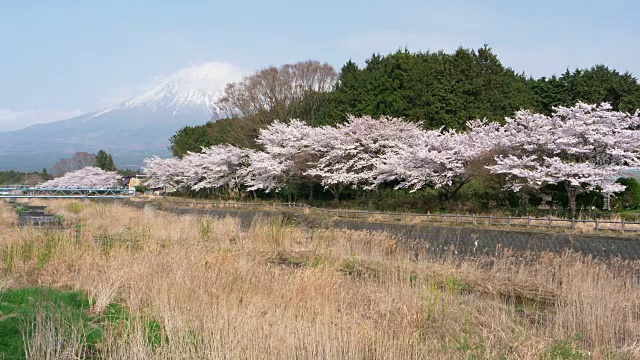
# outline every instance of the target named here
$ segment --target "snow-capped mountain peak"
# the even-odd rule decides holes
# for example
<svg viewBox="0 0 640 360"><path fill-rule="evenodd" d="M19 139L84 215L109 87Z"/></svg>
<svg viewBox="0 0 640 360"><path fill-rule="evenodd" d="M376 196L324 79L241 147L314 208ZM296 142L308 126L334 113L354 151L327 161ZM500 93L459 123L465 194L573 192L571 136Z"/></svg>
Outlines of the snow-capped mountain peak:
<svg viewBox="0 0 640 360"><path fill-rule="evenodd" d="M144 108L153 112L161 110L176 113L183 110L202 112L213 114L218 113L214 102L222 96L226 84L239 80L243 73L237 68L227 63L211 62L183 69L169 77L159 85L144 93L98 113L94 117L116 110L122 110L136 108Z"/></svg>
<svg viewBox="0 0 640 360"><path fill-rule="evenodd" d="M95 153L101 149L111 153L118 165L127 164L139 167L143 159L152 155L169 156L168 146L170 137L185 126L196 126L221 117L215 105L227 83L239 80L243 74L236 67L222 63L207 63L181 70L144 93L99 112L82 114L69 119L43 124L34 125L17 131L0 133L0 168L30 171L52 166L59 159L69 157L72 153L80 151Z"/></svg>

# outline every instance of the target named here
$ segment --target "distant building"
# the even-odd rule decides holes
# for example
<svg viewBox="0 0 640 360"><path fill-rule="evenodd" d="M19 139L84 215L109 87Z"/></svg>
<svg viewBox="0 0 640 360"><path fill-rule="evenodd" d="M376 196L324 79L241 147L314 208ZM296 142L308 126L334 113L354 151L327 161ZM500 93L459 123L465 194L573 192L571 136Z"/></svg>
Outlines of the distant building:
<svg viewBox="0 0 640 360"><path fill-rule="evenodd" d="M142 180L136 177L137 178L130 178L128 184L129 189L132 190L136 188L136 186L137 186L142 184Z"/></svg>
<svg viewBox="0 0 640 360"><path fill-rule="evenodd" d="M137 187L135 186L143 185L145 179L146 179L147 175L141 174L137 174L137 175L129 177L125 177L121 180L123 180L123 185L129 189L129 190L133 190Z"/></svg>

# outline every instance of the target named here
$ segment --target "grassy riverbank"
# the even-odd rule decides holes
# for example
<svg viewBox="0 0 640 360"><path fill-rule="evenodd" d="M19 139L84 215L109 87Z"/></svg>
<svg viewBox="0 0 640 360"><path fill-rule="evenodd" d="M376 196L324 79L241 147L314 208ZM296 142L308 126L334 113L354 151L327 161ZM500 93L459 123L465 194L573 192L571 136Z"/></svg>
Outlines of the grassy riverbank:
<svg viewBox="0 0 640 360"><path fill-rule="evenodd" d="M146 217L143 211L112 204L65 201L47 201L50 211L64 218L64 229L15 228L15 211L6 204L0 204L0 288L15 289L34 286L86 292L90 306L86 311L93 316L103 316L113 302L128 312L126 324L106 323L95 352L77 354L101 358L206 358L261 359L315 358L398 359L410 358L439 359L483 359L596 358L629 359L640 357L640 289L634 276L640 268L638 264L615 262L605 264L573 254L545 255L532 260L504 252L493 258L464 259L432 256L423 250L405 249L402 241L388 234L331 229L306 229L282 220L264 219L243 230L238 220L158 213ZM157 321L160 336L150 343L147 321Z"/></svg>

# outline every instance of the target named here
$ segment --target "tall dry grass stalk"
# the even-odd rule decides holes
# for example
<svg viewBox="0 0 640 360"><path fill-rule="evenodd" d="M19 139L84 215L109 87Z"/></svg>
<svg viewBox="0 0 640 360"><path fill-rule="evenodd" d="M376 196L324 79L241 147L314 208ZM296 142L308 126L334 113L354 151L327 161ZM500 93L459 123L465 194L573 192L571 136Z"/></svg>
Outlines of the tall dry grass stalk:
<svg viewBox="0 0 640 360"><path fill-rule="evenodd" d="M141 211L118 205L87 202L46 201L50 211L63 216L66 228L57 230L18 228L10 224L15 214L0 205L0 243L2 280L11 287L34 285L85 290L94 301L93 312L101 313L109 302L120 302L130 314L131 322L107 331L99 356L108 359L309 359L313 358L336 359L527 359L554 358L565 352L593 358L640 358L640 291L636 278L640 265L627 262L603 263L571 253L559 255L547 254L534 258L503 252L495 258L462 259L451 257L436 257L389 234L303 228L272 219L257 219L249 229L242 229L237 219L171 215L160 212L150 218ZM150 345L144 319L157 320L163 329L159 343ZM34 339L26 338L30 347Z"/></svg>
<svg viewBox="0 0 640 360"><path fill-rule="evenodd" d="M58 310L52 311L45 306L39 308L34 319L23 324L21 330L25 343L24 345L26 358L37 360L72 360L85 358L84 343L85 329L83 329L81 323L71 326L65 318L64 313L59 313Z"/></svg>

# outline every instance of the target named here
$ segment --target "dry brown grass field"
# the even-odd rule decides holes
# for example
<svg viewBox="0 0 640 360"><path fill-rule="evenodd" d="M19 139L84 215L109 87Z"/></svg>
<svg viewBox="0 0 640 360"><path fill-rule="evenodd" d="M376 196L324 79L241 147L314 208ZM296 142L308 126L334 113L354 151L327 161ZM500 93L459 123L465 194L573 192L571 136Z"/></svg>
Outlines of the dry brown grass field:
<svg viewBox="0 0 640 360"><path fill-rule="evenodd" d="M492 258L463 259L450 256L437 257L404 248L403 241L388 234L329 229L310 229L271 219L255 220L249 229L243 229L237 219L174 215L160 212L151 215L122 205L59 200L40 202L65 220L63 229L19 228L15 226L15 212L8 204L0 203L0 247L4 254L13 253L11 262L4 261L0 270L0 290L36 286L85 291L93 302L91 312L101 314L109 303L120 303L130 315L128 322L111 325L93 357L111 359L640 359L640 290L637 277L640 264L614 261L603 263L571 253L518 256L505 251ZM45 358L47 347L56 346L51 334L57 324L41 322L27 341L32 358ZM160 345L150 346L142 322L154 318L163 328ZM59 338L58 344L77 340ZM80 352L67 358L83 357Z"/></svg>

